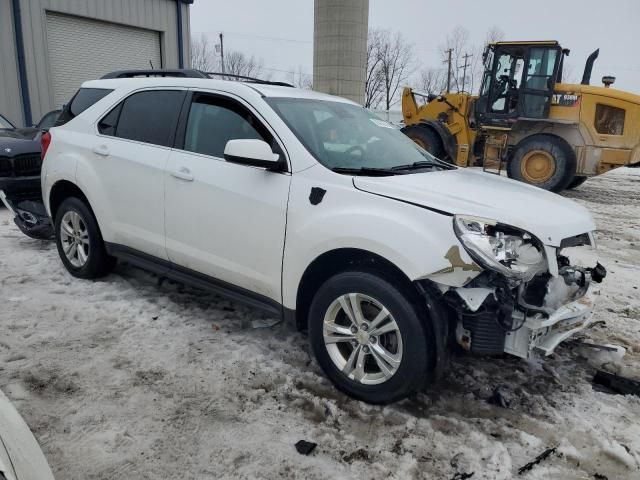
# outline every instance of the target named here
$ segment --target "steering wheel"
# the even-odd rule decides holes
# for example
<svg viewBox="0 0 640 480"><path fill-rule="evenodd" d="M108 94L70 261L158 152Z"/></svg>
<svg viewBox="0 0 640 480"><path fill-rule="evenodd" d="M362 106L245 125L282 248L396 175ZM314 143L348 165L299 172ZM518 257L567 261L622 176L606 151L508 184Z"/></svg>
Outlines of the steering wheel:
<svg viewBox="0 0 640 480"><path fill-rule="evenodd" d="M354 145L346 150L344 153L349 155L353 155L356 151L359 151L360 152L359 156L362 156L364 153L364 149L359 145Z"/></svg>
<svg viewBox="0 0 640 480"><path fill-rule="evenodd" d="M493 94L491 100L491 105L492 105L502 98L507 98L508 88L510 84L510 80L508 75L501 75L498 77L498 81L493 91Z"/></svg>

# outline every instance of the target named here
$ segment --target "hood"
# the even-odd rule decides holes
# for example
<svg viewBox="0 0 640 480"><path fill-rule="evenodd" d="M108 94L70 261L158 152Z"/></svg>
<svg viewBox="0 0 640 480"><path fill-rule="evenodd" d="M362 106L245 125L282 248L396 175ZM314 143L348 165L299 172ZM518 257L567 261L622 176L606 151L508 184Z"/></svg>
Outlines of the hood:
<svg viewBox="0 0 640 480"><path fill-rule="evenodd" d="M4 156L13 157L13 156L28 153L39 153L41 148L40 146L41 130L33 128L26 128L22 129L0 129L0 156ZM9 153L5 149L10 149Z"/></svg>
<svg viewBox="0 0 640 480"><path fill-rule="evenodd" d="M570 200L553 193L519 182L488 173L458 168L459 169L383 177L354 177L354 186L359 190L419 205L450 214L464 214L487 218L522 229L531 233L547 245L559 246L562 239L595 230L595 224L591 215L587 209Z"/></svg>

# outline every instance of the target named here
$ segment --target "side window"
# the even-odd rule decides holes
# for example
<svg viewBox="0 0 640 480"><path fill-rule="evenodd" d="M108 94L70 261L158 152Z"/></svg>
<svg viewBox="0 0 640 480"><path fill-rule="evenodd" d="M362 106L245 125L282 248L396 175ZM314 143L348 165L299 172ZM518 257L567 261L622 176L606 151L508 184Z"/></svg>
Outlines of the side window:
<svg viewBox="0 0 640 480"><path fill-rule="evenodd" d="M208 155L220 158L224 158L224 150L228 140L239 139L259 139L268 142L276 153L280 153L278 146L264 125L258 120L246 109L235 101L216 96L204 94L195 94L191 105L186 126L184 144L184 150Z"/></svg>
<svg viewBox="0 0 640 480"><path fill-rule="evenodd" d="M597 104L595 114L594 125L597 132L601 134L612 135L623 135L625 118L625 110L620 108L602 104Z"/></svg>
<svg viewBox="0 0 640 480"><path fill-rule="evenodd" d="M554 48L531 48L529 56L529 62L526 74L525 84L527 89L544 90L549 90L549 79L553 77L558 50Z"/></svg>
<svg viewBox="0 0 640 480"><path fill-rule="evenodd" d="M116 128L122 106L124 102L122 102L114 108L100 121L98 125L98 129L101 134L111 136L115 136Z"/></svg>
<svg viewBox="0 0 640 480"><path fill-rule="evenodd" d="M110 89L89 88L81 88L65 106L56 121L54 126L59 126L63 125L77 116L106 96L114 90Z"/></svg>
<svg viewBox="0 0 640 480"><path fill-rule="evenodd" d="M101 134L132 140L163 146L172 146L180 109L185 95L185 91L165 90L153 90L136 93L128 97L111 111L99 122L98 127Z"/></svg>
<svg viewBox="0 0 640 480"><path fill-rule="evenodd" d="M517 81L514 79L515 71L517 67L519 58L514 53L504 52L499 54L494 77L492 84L491 111L498 113L509 113L509 93L513 90L517 88Z"/></svg>

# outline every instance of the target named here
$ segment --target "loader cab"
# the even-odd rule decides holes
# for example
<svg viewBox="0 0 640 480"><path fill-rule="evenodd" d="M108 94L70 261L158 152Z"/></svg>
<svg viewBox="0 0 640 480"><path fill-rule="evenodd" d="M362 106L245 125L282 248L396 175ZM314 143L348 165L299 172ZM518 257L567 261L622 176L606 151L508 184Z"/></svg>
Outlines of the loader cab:
<svg viewBox="0 0 640 480"><path fill-rule="evenodd" d="M548 117L551 101L563 54L562 49L556 41L544 41L542 42L497 42L488 45L483 55L485 68L479 97L475 104L475 115L478 126L490 126L510 128L518 118L544 119Z"/></svg>

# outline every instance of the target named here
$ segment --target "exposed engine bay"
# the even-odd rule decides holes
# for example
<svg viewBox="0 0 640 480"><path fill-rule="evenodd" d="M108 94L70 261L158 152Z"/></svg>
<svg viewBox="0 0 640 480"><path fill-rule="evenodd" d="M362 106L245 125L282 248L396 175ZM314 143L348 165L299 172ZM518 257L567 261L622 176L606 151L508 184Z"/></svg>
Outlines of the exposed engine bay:
<svg viewBox="0 0 640 480"><path fill-rule="evenodd" d="M564 239L559 248L543 245L531 235L510 227L473 218L455 220L457 233L470 256L479 264L487 268L462 287L447 288L442 298L456 315L455 339L463 349L476 354L500 354L505 352L528 359L537 353L550 355L558 344L586 327L591 321L594 297L597 293L594 285L602 282L606 275L606 269L596 261L595 240L591 232Z"/></svg>

